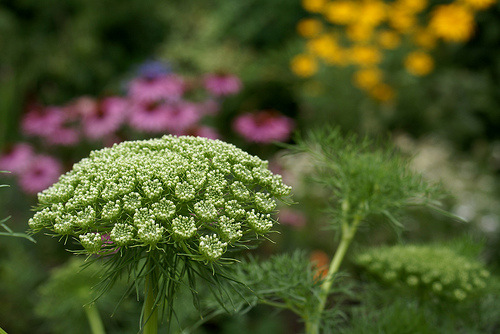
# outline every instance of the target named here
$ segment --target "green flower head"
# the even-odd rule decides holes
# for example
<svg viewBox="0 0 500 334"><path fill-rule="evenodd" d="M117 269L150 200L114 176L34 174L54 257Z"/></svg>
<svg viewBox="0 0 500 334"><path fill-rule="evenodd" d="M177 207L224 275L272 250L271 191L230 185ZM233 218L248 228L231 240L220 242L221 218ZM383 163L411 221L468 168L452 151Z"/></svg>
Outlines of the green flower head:
<svg viewBox="0 0 500 334"><path fill-rule="evenodd" d="M174 249L176 254L187 255L196 260L213 262L221 258L227 249L241 247L242 243L268 233L275 222L270 214L276 207L276 199L282 199L289 195L291 188L283 183L281 177L270 172L267 168L267 162L249 154L228 143L197 137L168 135L158 139L127 142L92 152L89 157L75 164L72 170L60 177L59 181L49 188L38 194L39 205L36 213L29 221L29 227L34 233L46 228L60 236L74 237L83 247L83 253L92 254L104 252L113 253L119 249L123 252L141 247L148 251Z"/></svg>
<svg viewBox="0 0 500 334"><path fill-rule="evenodd" d="M356 263L377 279L392 285L397 285L424 292L433 296L449 300L459 301L480 295L487 285L489 274L483 264L476 260L466 257L447 247L436 245L396 245L398 246L373 248L359 255L356 259Z"/></svg>

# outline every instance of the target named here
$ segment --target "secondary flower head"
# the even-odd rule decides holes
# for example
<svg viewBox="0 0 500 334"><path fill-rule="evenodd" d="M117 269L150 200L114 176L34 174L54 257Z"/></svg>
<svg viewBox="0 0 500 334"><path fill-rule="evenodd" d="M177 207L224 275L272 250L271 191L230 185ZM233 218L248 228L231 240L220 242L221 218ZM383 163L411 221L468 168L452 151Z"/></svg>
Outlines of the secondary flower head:
<svg viewBox="0 0 500 334"><path fill-rule="evenodd" d="M126 142L94 152L74 166L72 170L60 177L59 182L38 194L39 210L29 222L30 228L35 232L45 228L63 236L72 236L79 240L86 253L98 253L104 250L111 254L119 247L121 252L137 252L139 246L148 251L158 250L158 254L181 254L184 259L212 262L218 260L228 248L239 247L240 241L253 239L268 232L275 222L269 214L275 209L275 198L279 199L288 195L291 189L283 183L281 177L268 170L266 162L222 141L190 136L170 136L144 141ZM109 235L110 244L102 241L101 235Z"/></svg>
<svg viewBox="0 0 500 334"><path fill-rule="evenodd" d="M489 273L481 263L461 255L447 247L434 245L396 245L398 246L374 248L359 255L356 260L359 265L376 278L389 284L405 286L416 291L423 292L438 297L455 301L460 301L478 294L487 286Z"/></svg>
<svg viewBox="0 0 500 334"><path fill-rule="evenodd" d="M289 138L294 127L294 123L292 119L283 115L277 111L269 110L255 112L253 113L246 113L241 115L236 118L233 124L234 130L250 142L263 143L269 143L273 141L285 141Z"/></svg>

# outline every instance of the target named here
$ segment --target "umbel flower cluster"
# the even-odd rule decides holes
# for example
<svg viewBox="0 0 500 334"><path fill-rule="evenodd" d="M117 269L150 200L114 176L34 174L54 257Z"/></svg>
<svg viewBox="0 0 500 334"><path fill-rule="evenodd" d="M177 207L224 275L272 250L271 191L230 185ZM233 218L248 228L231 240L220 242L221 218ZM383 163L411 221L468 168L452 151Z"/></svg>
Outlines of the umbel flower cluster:
<svg viewBox="0 0 500 334"><path fill-rule="evenodd" d="M291 188L283 183L280 175L276 175L267 169L267 162L249 154L228 143L199 137L167 135L159 139L125 142L93 152L74 166L72 170L60 177L59 181L49 188L38 194L39 205L37 213L29 220L29 226L34 233L45 228L59 236L76 238L88 254L122 252L133 247L145 247L148 251L167 248L196 260L212 262L220 259L229 247L246 247L245 242L268 233L276 221L270 216L276 206L276 198L281 199L289 195Z"/></svg>
<svg viewBox="0 0 500 334"><path fill-rule="evenodd" d="M490 274L481 263L459 254L451 249L443 246L425 245L410 245L406 246L396 245L398 246L374 248L358 256L356 262L376 278L386 283L393 285L401 284L409 288L422 291L439 298L456 301L461 301L474 296L478 296L487 284L487 280Z"/></svg>

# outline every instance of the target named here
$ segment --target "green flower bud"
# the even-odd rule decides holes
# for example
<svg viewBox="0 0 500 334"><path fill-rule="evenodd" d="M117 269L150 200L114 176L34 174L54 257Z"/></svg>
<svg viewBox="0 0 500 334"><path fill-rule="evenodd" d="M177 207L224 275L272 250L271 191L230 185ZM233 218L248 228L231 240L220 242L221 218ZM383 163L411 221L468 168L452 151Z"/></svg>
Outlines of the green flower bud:
<svg viewBox="0 0 500 334"><path fill-rule="evenodd" d="M85 249L86 249L89 254L97 254L102 248L102 243L103 245L102 239L100 234L91 232L93 233L88 233L81 235L79 235L80 242Z"/></svg>
<svg viewBox="0 0 500 334"><path fill-rule="evenodd" d="M254 197L255 202L258 209L263 212L267 213L271 212L275 209L276 205L276 201L272 199L270 194L260 193L256 193Z"/></svg>
<svg viewBox="0 0 500 334"><path fill-rule="evenodd" d="M112 201L108 202L103 206L101 214L101 218L105 220L113 220L119 217L119 216L121 212L121 205L120 200L115 200L117 201Z"/></svg>
<svg viewBox="0 0 500 334"><path fill-rule="evenodd" d="M257 234L261 234L261 235L266 233L272 228L273 224L273 223L269 214L256 213L255 210L250 211L252 212L247 212L247 221L249 225Z"/></svg>
<svg viewBox="0 0 500 334"><path fill-rule="evenodd" d="M194 208L197 218L205 222L211 222L217 219L218 213L213 201L209 200L202 200L202 201L195 203Z"/></svg>
<svg viewBox="0 0 500 334"><path fill-rule="evenodd" d="M241 229L241 222L235 222L235 219L225 216L221 216L218 223L219 227L220 233L221 238L225 241L232 243L238 240L242 237L243 233Z"/></svg>
<svg viewBox="0 0 500 334"><path fill-rule="evenodd" d="M153 219L148 219L150 220L143 221L138 225L137 236L140 241L147 245L155 245L162 240L165 229L164 227L157 224L155 222Z"/></svg>
<svg viewBox="0 0 500 334"><path fill-rule="evenodd" d="M174 203L171 201L164 198L162 198L157 202L152 204L152 212L154 216L157 220L166 220L171 219L174 215L176 211L176 207Z"/></svg>
<svg viewBox="0 0 500 334"><path fill-rule="evenodd" d="M193 217L178 216L172 220L172 236L177 240L183 240L191 238L196 234L197 228Z"/></svg>
<svg viewBox="0 0 500 334"><path fill-rule="evenodd" d="M221 242L217 236L218 235L205 235L200 237L199 249L200 253L206 260L211 262L216 260L220 258L225 251L227 244L226 242Z"/></svg>
<svg viewBox="0 0 500 334"><path fill-rule="evenodd" d="M116 223L110 233L110 239L118 246L125 246L130 244L133 242L135 233L135 228L132 226L127 224L121 223Z"/></svg>

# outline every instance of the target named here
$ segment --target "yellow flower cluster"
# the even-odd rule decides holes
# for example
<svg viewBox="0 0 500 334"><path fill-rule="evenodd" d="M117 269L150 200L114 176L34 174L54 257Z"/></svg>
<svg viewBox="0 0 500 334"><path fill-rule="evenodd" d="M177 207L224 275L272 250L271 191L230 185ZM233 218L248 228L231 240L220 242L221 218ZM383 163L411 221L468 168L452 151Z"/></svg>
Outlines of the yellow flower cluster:
<svg viewBox="0 0 500 334"><path fill-rule="evenodd" d="M474 16L476 11L486 9L494 4L498 0L454 0L450 3L430 7L428 0L397 0L390 2L379 0L302 0L303 8L316 16L303 19L297 25L297 32L306 39L306 47L303 53L295 56L290 62L291 70L299 77L310 77L316 74L322 63L328 66L354 67L353 84L376 99L383 102L393 100L395 91L384 80L384 73L381 68L383 62L391 51L400 48L409 49L401 63L412 76L425 76L434 70L434 61L430 54L431 50L436 47L438 42L465 42L473 36L475 23Z"/></svg>

